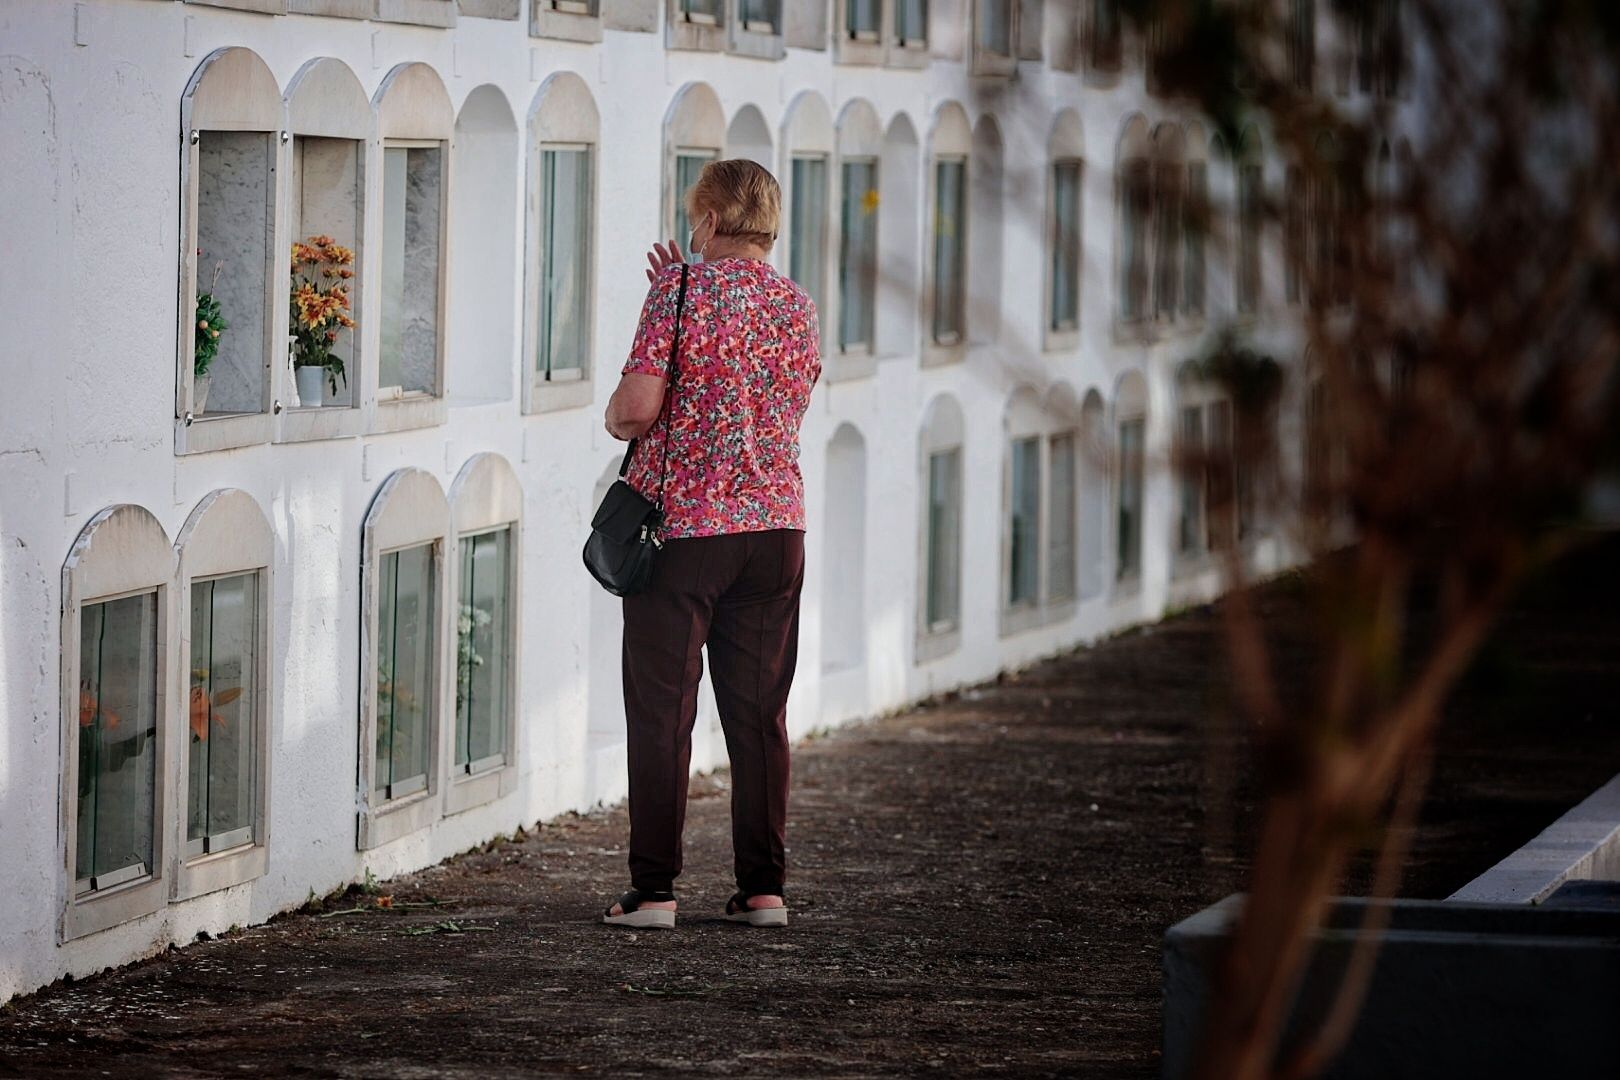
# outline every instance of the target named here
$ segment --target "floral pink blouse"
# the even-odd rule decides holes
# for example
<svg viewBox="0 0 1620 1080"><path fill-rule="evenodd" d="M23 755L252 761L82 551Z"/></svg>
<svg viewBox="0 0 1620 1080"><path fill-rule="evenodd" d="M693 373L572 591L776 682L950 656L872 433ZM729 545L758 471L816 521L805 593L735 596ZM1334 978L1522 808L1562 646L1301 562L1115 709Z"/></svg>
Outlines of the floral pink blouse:
<svg viewBox="0 0 1620 1080"><path fill-rule="evenodd" d="M813 303L801 287L760 259L728 258L690 265L675 377L663 413L638 444L626 478L632 489L656 501L666 440L669 448L664 494L664 537L672 539L805 527L802 478L798 463L800 425L821 370L818 319ZM680 278L679 264L661 270L649 292L624 372L667 376Z"/></svg>

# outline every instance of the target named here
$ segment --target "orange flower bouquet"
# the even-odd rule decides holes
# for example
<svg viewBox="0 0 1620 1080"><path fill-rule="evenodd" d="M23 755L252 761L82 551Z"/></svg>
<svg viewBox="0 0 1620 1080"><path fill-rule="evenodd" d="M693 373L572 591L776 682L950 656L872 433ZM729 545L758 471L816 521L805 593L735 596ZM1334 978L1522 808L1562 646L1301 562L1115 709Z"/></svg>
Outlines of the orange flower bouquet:
<svg viewBox="0 0 1620 1080"><path fill-rule="evenodd" d="M348 281L354 277L354 253L327 235L317 235L292 245L291 264L290 324L292 343L292 363L297 377L300 402L305 405L320 405L322 376L336 395L340 378L347 382L344 361L333 352L340 330L353 330ZM315 376L306 380L305 371Z"/></svg>

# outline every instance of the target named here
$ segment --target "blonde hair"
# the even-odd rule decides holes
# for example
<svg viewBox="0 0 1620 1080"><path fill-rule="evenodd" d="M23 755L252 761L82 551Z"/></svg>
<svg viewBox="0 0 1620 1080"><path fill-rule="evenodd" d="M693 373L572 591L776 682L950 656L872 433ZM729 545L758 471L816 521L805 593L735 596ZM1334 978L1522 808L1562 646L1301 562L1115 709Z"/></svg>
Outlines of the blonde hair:
<svg viewBox="0 0 1620 1080"><path fill-rule="evenodd" d="M754 161L746 159L728 159L710 162L704 166L697 181L684 196L688 219L694 222L709 211L714 211L717 217L716 234L766 246L773 244L778 234L781 200L780 186L772 174Z"/></svg>

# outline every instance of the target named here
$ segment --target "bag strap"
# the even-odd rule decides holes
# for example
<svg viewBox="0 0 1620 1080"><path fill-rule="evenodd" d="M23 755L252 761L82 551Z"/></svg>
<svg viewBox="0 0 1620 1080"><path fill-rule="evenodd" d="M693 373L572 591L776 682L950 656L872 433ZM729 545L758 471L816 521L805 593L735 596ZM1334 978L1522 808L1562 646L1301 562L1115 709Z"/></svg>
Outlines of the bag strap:
<svg viewBox="0 0 1620 1080"><path fill-rule="evenodd" d="M681 322L688 281L689 264L682 262L681 275L677 299L673 337L669 365L668 386L662 411L672 411L671 400L673 396L679 351ZM667 462L669 431L666 423L663 460L656 504L661 510L664 484L667 471ZM637 438L629 442L618 473L621 479L626 476L632 456L641 439Z"/></svg>

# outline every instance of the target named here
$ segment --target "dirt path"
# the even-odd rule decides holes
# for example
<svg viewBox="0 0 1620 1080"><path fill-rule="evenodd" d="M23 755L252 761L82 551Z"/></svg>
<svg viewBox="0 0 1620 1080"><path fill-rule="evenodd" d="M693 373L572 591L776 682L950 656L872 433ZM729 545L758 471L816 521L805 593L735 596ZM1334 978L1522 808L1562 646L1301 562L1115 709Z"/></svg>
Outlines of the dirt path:
<svg viewBox="0 0 1620 1080"><path fill-rule="evenodd" d="M382 886L392 908L363 893L327 902L325 916L300 914L0 1008L0 1077L293 1075L347 1077L980 1075L1147 1078L1156 1075L1160 937L1168 925L1238 886L1249 785L1227 780L1247 752L1224 715L1214 616L1205 610L1049 663L992 688L813 740L796 751L790 838L790 928L756 932L716 918L731 887L726 775L695 784L677 932L632 934L595 924L593 915L625 886L623 809L558 821L511 841ZM1545 589L1510 622L1456 708L1405 892L1442 897L1534 833L1620 766L1620 644L1613 600L1586 589ZM1299 624L1298 601L1284 585L1264 601L1283 637Z"/></svg>

